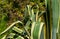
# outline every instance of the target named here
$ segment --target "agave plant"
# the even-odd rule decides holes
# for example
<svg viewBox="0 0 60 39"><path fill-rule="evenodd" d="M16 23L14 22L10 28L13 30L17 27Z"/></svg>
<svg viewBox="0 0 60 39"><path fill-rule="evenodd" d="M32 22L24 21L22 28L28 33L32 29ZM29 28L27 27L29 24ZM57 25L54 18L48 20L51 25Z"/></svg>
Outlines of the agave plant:
<svg viewBox="0 0 60 39"><path fill-rule="evenodd" d="M18 8L14 7L13 10L9 10L12 9L13 6L15 5L12 6L13 2L10 3L11 6L10 9L7 10L8 12L5 14L3 15L4 12L1 12L3 16L2 17L2 19L0 20L1 21L1 25L0 26L4 27L3 26L8 26L6 25L7 23L6 21L8 21L6 20L8 18L7 14L9 15L9 17L11 17L11 19L10 19L11 23L9 24L9 22L8 22L9 25L10 26L6 27L3 30L2 29L0 29L1 31L0 31L0 37L1 39L44 39L44 36L45 34L42 33L44 32L44 27L47 27L45 26L44 14L46 11L43 6L44 5L44 3L38 3L39 0L38 1L36 0L34 3L33 2L30 2L31 3L25 6L24 10L21 10L24 11L24 14L23 15L24 15L24 17L22 16L23 20L16 20L17 19L17 17L20 18L21 15L20 11L19 11L20 9L18 10ZM4 6L1 6L4 7L2 8L3 10L4 11L4 9L8 9L6 7L9 7L9 6L7 6L7 4L6 3L8 3L7 1L6 3L2 3L1 1L0 3L2 3ZM40 8L41 6L42 8ZM18 11L16 11L17 9ZM9 14L11 14L11 16ZM14 21L11 20L14 20ZM9 11L11 11L9 12ZM14 13L12 14L12 13ZM17 14L17 13L19 13ZM7 18L5 19L5 18ZM15 1L14 1L15 2ZM37 1L37 2L36 2ZM6 6L5 6L6 5ZM3 8L4 8L4 9ZM41 10L40 10L41 9ZM23 13L23 12L22 12ZM17 16L17 17L16 17ZM15 18L15 19L14 19ZM15 21L15 22L14 22ZM13 23L12 23L13 22ZM20 28L21 27L21 28ZM43 37L43 38L42 37Z"/></svg>

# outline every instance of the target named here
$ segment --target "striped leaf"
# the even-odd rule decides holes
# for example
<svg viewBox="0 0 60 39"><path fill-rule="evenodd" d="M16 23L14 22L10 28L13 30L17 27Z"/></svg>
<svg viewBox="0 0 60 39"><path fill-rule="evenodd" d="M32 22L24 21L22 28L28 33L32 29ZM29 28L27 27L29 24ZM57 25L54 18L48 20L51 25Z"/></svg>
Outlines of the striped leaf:
<svg viewBox="0 0 60 39"><path fill-rule="evenodd" d="M13 38L15 34L16 33L11 33L6 37L9 38Z"/></svg>
<svg viewBox="0 0 60 39"><path fill-rule="evenodd" d="M41 22L37 21L39 22L34 22L32 23L31 34L31 39L40 39L41 31L44 23L42 22Z"/></svg>
<svg viewBox="0 0 60 39"><path fill-rule="evenodd" d="M0 39L6 39L6 35L5 35Z"/></svg>
<svg viewBox="0 0 60 39"><path fill-rule="evenodd" d="M12 28L15 24L20 23L23 25L24 24L20 21L17 21L11 24L11 25L2 32L0 34L1 35L5 33Z"/></svg>
<svg viewBox="0 0 60 39"><path fill-rule="evenodd" d="M21 34L21 33L24 31L14 26L12 29L13 30Z"/></svg>
<svg viewBox="0 0 60 39"><path fill-rule="evenodd" d="M59 7L60 3L59 5L59 0L46 0L47 9L48 11L52 13L52 15L50 13L50 16L52 16L52 27L51 26L52 30L51 33L52 31L52 39L56 39L57 28L58 24L59 14L60 13L59 9L60 11ZM53 12L51 12L51 11L52 11ZM50 17L50 19L51 19L51 18Z"/></svg>
<svg viewBox="0 0 60 39"><path fill-rule="evenodd" d="M24 39L22 36L18 36L16 39Z"/></svg>

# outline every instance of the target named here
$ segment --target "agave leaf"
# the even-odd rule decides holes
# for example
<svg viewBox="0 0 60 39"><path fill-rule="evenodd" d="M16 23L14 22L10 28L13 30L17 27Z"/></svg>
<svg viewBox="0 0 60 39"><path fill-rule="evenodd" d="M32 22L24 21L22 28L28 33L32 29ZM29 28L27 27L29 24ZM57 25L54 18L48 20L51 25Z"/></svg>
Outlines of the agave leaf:
<svg viewBox="0 0 60 39"><path fill-rule="evenodd" d="M36 22L34 22L32 23L31 32L31 39L33 39L33 33L34 27Z"/></svg>
<svg viewBox="0 0 60 39"><path fill-rule="evenodd" d="M31 6L29 5L27 5L28 12L30 16L32 15L31 12Z"/></svg>
<svg viewBox="0 0 60 39"><path fill-rule="evenodd" d="M60 39L60 2L59 5L59 18L58 23L57 32L57 36L58 38L56 39ZM60 0L57 0L59 1L60 1Z"/></svg>
<svg viewBox="0 0 60 39"><path fill-rule="evenodd" d="M39 21L35 22L32 23L31 34L31 39L40 39L41 31L44 23L42 23Z"/></svg>
<svg viewBox="0 0 60 39"><path fill-rule="evenodd" d="M6 39L6 36L8 35L4 35L1 39Z"/></svg>
<svg viewBox="0 0 60 39"><path fill-rule="evenodd" d="M9 38L13 38L15 34L16 33L11 33L6 37Z"/></svg>
<svg viewBox="0 0 60 39"><path fill-rule="evenodd" d="M27 5L29 15L31 20L34 21L35 21L35 17L34 10L30 8L32 7L29 5Z"/></svg>
<svg viewBox="0 0 60 39"><path fill-rule="evenodd" d="M13 30L21 34L21 33L24 31L14 26L12 29Z"/></svg>
<svg viewBox="0 0 60 39"><path fill-rule="evenodd" d="M28 30L30 27L29 28L31 21L28 21L25 26L24 28L28 31Z"/></svg>
<svg viewBox="0 0 60 39"><path fill-rule="evenodd" d="M18 36L16 39L24 39L22 36Z"/></svg>
<svg viewBox="0 0 60 39"><path fill-rule="evenodd" d="M12 28L15 24L20 23L23 25L24 24L20 21L17 21L11 24L11 25L2 32L0 34L1 35L5 33Z"/></svg>
<svg viewBox="0 0 60 39"><path fill-rule="evenodd" d="M54 18L52 19L52 31L51 32L52 32L52 39L56 39L57 26L58 26L58 18L59 18L59 2L58 2L59 0L46 0L47 9L50 12L51 9L52 8L52 18ZM50 8L50 7L52 7ZM52 4L51 4L52 3Z"/></svg>

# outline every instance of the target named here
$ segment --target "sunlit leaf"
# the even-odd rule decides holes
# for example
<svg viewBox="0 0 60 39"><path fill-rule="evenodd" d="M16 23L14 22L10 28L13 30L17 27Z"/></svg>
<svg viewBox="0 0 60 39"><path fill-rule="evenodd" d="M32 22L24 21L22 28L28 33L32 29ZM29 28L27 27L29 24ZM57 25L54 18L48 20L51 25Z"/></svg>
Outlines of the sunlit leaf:
<svg viewBox="0 0 60 39"><path fill-rule="evenodd" d="M23 37L19 36L15 39L25 39Z"/></svg>

